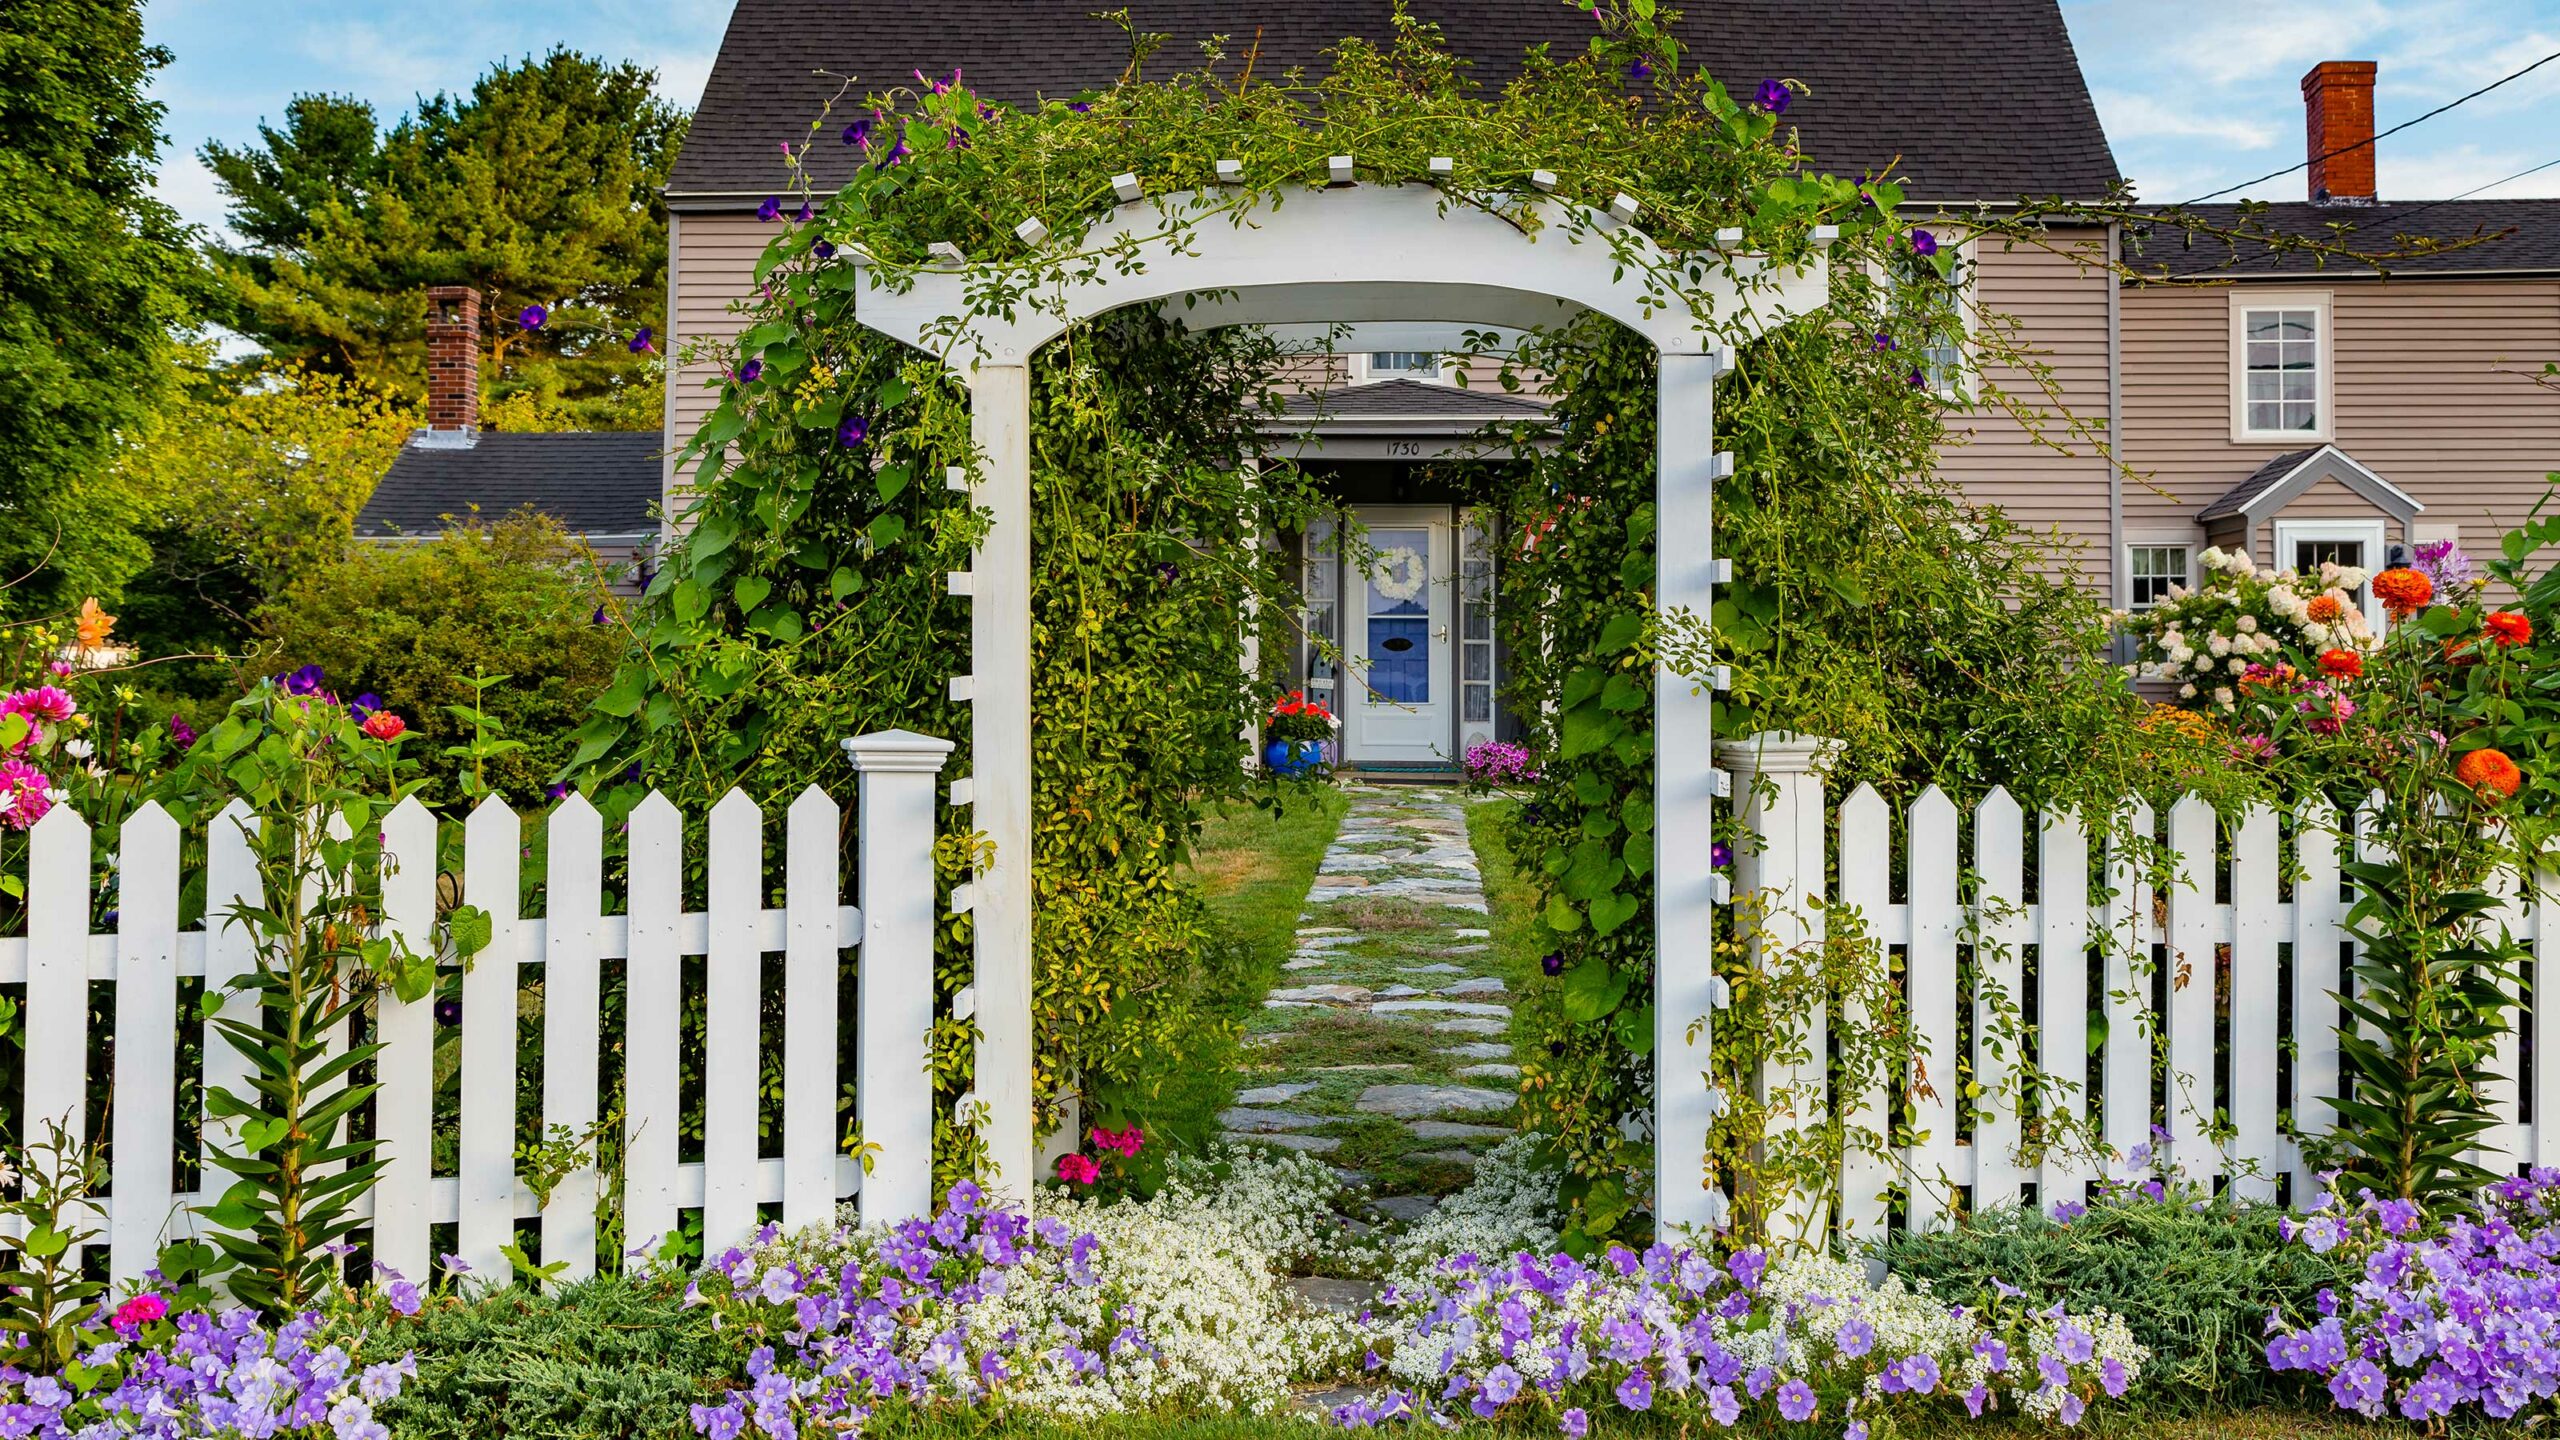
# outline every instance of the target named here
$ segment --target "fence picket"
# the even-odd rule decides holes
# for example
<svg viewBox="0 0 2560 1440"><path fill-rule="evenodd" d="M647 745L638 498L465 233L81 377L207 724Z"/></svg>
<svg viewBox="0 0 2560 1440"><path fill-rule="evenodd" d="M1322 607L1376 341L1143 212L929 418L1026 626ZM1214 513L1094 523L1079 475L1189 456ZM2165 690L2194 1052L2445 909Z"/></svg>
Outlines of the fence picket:
<svg viewBox="0 0 2560 1440"><path fill-rule="evenodd" d="M2233 1125L2232 1188L2245 1198L2272 1203L2282 1167L2278 1131L2279 980L2278 827L2275 812L2264 806L2252 806L2245 815L2235 841L2232 872L2233 936L2230 969L2230 1117Z"/></svg>
<svg viewBox="0 0 2560 1440"><path fill-rule="evenodd" d="M601 991L599 944L602 891L601 816L583 796L573 793L561 800L548 819L545 933L543 1099L545 1134L563 1128L582 1146L598 1117L598 1058ZM599 1173L592 1155L558 1181L542 1211L542 1264L565 1263L562 1282L580 1281L595 1273Z"/></svg>
<svg viewBox="0 0 2560 1440"><path fill-rule="evenodd" d="M236 1151L237 1125L233 1120L216 1117L210 1108L213 1095L220 1089L247 1099L252 1064L220 1030L220 1020L253 1026L261 1021L262 1005L240 983L255 976L260 964L253 928L237 916L238 907L262 904L263 888L252 847L261 823L236 799L215 815L207 830L207 896L205 908L206 993L223 998L205 1022L202 1040L205 1109L202 1124L203 1188L216 1195L235 1178L212 1162L215 1151Z"/></svg>
<svg viewBox="0 0 2560 1440"><path fill-rule="evenodd" d="M465 822L464 900L488 912L493 930L490 945L472 959L462 981L461 1108L458 1166L460 1201L457 1253L482 1280L501 1281L513 1272L504 1250L514 1239L515 1173L521 828L517 816L494 794L480 802Z"/></svg>
<svg viewBox="0 0 2560 1440"><path fill-rule="evenodd" d="M2293 990L2294 1085L2290 1100L2296 1136L2325 1133L2334 1122L2333 1097L2339 1073L2337 992L2342 988L2338 836L2336 811L2325 802L2313 801L2299 810L2295 835L2297 878L2294 885ZM2296 1144L2290 1198L2298 1204L2308 1204L2318 1188L2314 1165Z"/></svg>
<svg viewBox="0 0 2560 1440"><path fill-rule="evenodd" d="M1910 1087L1914 1140L1910 1148L1907 1229L1923 1232L1945 1228L1950 1189L1964 1181L1957 1171L1958 1025L1958 936L1963 914L1957 889L1958 827L1955 806L1942 790L1932 784L1913 802L1909 819L1908 890L1911 924L1906 976L1915 1049L1915 1073Z"/></svg>
<svg viewBox="0 0 2560 1440"><path fill-rule="evenodd" d="M626 1035L624 1041L624 1212L626 1241L635 1252L652 1253L679 1222L675 1191L680 1121L678 1034L682 995L678 932L684 897L683 818L666 796L654 790L632 811L629 836L629 951L626 964Z"/></svg>
<svg viewBox="0 0 2560 1440"><path fill-rule="evenodd" d="M784 1156L783 1223L793 1229L832 1220L838 1198L836 1155L840 1145L838 1063L839 948L851 937L839 936L840 873L838 855L839 807L813 783L792 803L786 814L786 904L789 917L785 955L784 1110L782 1133Z"/></svg>
<svg viewBox="0 0 2560 1440"><path fill-rule="evenodd" d="M1857 912L1881 953L1889 927L1891 903L1892 814L1889 805L1872 786L1861 784L1839 808L1839 909ZM1882 1239L1887 1232L1886 1196L1895 1176L1884 1156L1853 1143L1844 1157L1839 1210L1841 1231L1855 1241ZM1880 1144L1890 1134L1891 1118L1887 1108L1887 1079L1840 1092L1836 1100L1848 1131L1875 1136ZM1868 1034L1875 1022L1864 1004L1851 999L1841 1004L1841 1023L1847 1033Z"/></svg>
<svg viewBox="0 0 2560 1440"><path fill-rule="evenodd" d="M2111 1178L2122 1179L2137 1173L2128 1157L2149 1143L2153 1096L2152 1065L2156 1035L2149 997L2156 956L2154 947L2153 890L2134 845L2112 838L2108 844L2108 937L2104 955L2106 1036L2102 1059L2104 1141L2113 1158ZM2125 824L2134 835L2151 836L2156 818L2148 804L2136 803L2126 809Z"/></svg>
<svg viewBox="0 0 2560 1440"><path fill-rule="evenodd" d="M2089 923L2091 919L2088 834L2075 813L2065 810L2043 813L2039 857L2039 920L2037 1008L2040 1113L2046 1118L2038 1177L2039 1197L2046 1206L2084 1200L2093 1171L2083 1147L2073 1138L2086 1112Z"/></svg>
<svg viewBox="0 0 2560 1440"><path fill-rule="evenodd" d="M2522 1011L2510 1013L2510 1020L2493 1041L2490 1060L2478 1084L2480 1098L2493 1122L2478 1138L2469 1158L2496 1174L2513 1174L2522 1148ZM2513 870L2502 870L2492 876L2487 888L2501 902L2489 921L2513 935L2530 934L2520 878ZM2523 975L2512 976L2512 985L2521 986Z"/></svg>
<svg viewBox="0 0 2560 1440"><path fill-rule="evenodd" d="M1975 1093L1973 1209L2016 1203L2027 1176L2019 1163L2022 1126L2011 1088L2016 1082L2022 1037L1999 1034L2002 1013L2019 1015L2024 1002L2024 952L2028 931L2023 909L2023 819L2020 807L2005 788L1995 787L1975 806L1974 870L1980 881L1974 951L1975 965L1972 1034Z"/></svg>
<svg viewBox="0 0 2560 1440"><path fill-rule="evenodd" d="M2560 987L2560 941L2560 874L2548 869L2539 872L2533 902L2532 935L2532 1006L2529 1016L2519 1023L2531 1027L2530 1115L2533 1126L2533 1165L2560 1166Z"/></svg>
<svg viewBox="0 0 2560 1440"><path fill-rule="evenodd" d="M377 1262L420 1284L429 1279L431 1257L429 1196L434 1154L435 991L413 1001L386 993L377 1004L377 1037L382 1047L373 1061L381 1088L374 1100L376 1129L384 1168L375 1191L372 1249ZM438 870L437 821L413 794L387 814L380 825L383 845L382 906L385 928L419 954L434 955Z"/></svg>
<svg viewBox="0 0 2560 1440"><path fill-rule="evenodd" d="M755 1227L761 1043L760 1009L762 953L756 936L763 856L761 811L743 792L733 789L712 809L709 831L709 951L706 964L703 1236L707 1254L744 1241Z"/></svg>
<svg viewBox="0 0 2560 1440"><path fill-rule="evenodd" d="M117 1043L113 1086L111 1267L116 1274L136 1274L153 1264L173 1210L176 1032L179 826L159 804L148 801L120 827L117 874L118 958L115 1015Z"/></svg>
<svg viewBox="0 0 2560 1440"><path fill-rule="evenodd" d="M29 832L28 967L23 1016L24 1103L21 1134L28 1142L45 1140L48 1124L58 1124L75 1148L88 1140L85 1110L87 1045L90 826L67 806L56 805Z"/></svg>
<svg viewBox="0 0 2560 1440"><path fill-rule="evenodd" d="M2169 841L2175 860L2174 883L2167 898L2169 937L2166 1031L2169 1068L2166 1110L2168 1130L2167 1160L2194 1180L2208 1182L2222 1171L2222 1156L2210 1133L2216 1109L2214 1098L2217 1003L2215 940L2218 816L2200 797L2188 793L2170 810Z"/></svg>

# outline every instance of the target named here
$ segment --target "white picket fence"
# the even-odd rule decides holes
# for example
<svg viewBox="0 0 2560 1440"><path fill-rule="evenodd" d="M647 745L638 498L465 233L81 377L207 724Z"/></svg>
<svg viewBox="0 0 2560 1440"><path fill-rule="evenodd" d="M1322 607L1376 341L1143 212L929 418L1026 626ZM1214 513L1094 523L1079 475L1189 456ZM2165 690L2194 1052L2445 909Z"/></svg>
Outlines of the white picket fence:
<svg viewBox="0 0 2560 1440"><path fill-rule="evenodd" d="M1887 1228L1888 1188L1903 1186L1902 1225L1918 1231L1946 1224L1950 1192L1965 1190L1974 1209L2033 1196L2042 1206L2083 1199L2094 1182L2135 1174L2123 1159L2153 1141L2155 1105L2165 1109L2170 1137L2158 1158L2196 1180L2223 1180L2247 1196L2278 1199L2278 1177L2290 1176L2290 1198L2307 1204L2319 1186L2293 1137L2327 1132L2338 1073L2336 993L2348 987L2338 838L2329 815L2308 808L2287 827L2265 806L2239 817L2227 842L2216 810L2188 795L2164 817L2176 878L2157 893L2120 853L2093 853L2089 829L2070 813L2025 814L2007 791L1994 789L1965 817L1939 788L1925 789L1901 815L1863 784L1830 816L1820 771L1832 742L1774 735L1720 744L1739 822L1733 890L1763 897L1765 946L1781 950L1825 935L1826 858L1837 858L1834 908L1854 907L1879 949L1903 951L1905 1004L1923 1074L1903 1079L1917 1141L1897 1155L1846 1156L1835 1214L1812 1218L1863 1238ZM2524 1007L2498 1049L2493 1103L2502 1120L2474 1153L2492 1171L2560 1162L2560 999ZM2023 1159L2021 1116L1989 1097L2022 1093L2011 1074L2026 1058L2014 1043L1994 1048L1992 1005L1960 982L1962 949L1972 945L1975 966L2037 1032L2035 1060L2053 1079L2047 1113L2074 1124L2093 1119L2114 1173L2107 1176L2086 1149L2047 1148ZM2502 921L2541 958L2560 953L2560 894L2547 876L2534 897L2510 898ZM1762 1077L1769 1091L1823 1097L1832 1038L1827 1015L1803 1016L1811 1060ZM1888 1134L1889 1098L1881 1085L1873 1095L1824 1096L1857 1125ZM1960 1040L1985 1100L1967 1135L1958 1109ZM2133 827L2156 836L2154 812L2137 807ZM2297 870L2287 883L2279 847L2290 839ZM2168 978L2164 987L2136 968L2140 955ZM2089 1046L2091 1014L2103 1015L2102 1043ZM2212 1138L2217 1113L2228 1120L2229 1140ZM1868 1017L1844 1014L1839 1027L1861 1029ZM2091 954L2104 958L2093 990Z"/></svg>
<svg viewBox="0 0 2560 1440"><path fill-rule="evenodd" d="M928 1213L935 1114L926 1050L935 1012L933 980L935 783L950 742L894 730L845 742L859 776L858 909L840 902L840 807L812 784L783 817L784 907L764 906L767 820L746 795L732 790L707 815L708 909L683 910L688 818L655 792L629 816L627 903L609 914L601 817L582 797L562 799L547 816L546 916L522 913L525 822L494 797L465 819L460 899L492 916L495 936L460 978L458 1164L435 1173L437 1029L433 1000L381 999L372 1024L380 1051L372 1121L387 1167L363 1201L374 1258L417 1280L430 1274L430 1226L454 1225L455 1251L479 1276L504 1278L518 1220L540 1220L540 1254L576 1278L593 1272L600 1173L592 1165L569 1176L541 1206L517 1175L520 1000L525 982L541 981L541 1123L584 1133L599 1120L598 1047L619 1045L624 1079L621 1181L626 1243L650 1247L694 1207L713 1251L748 1237L767 1203L792 1227L824 1219L853 1194L866 1222ZM91 934L91 826L61 805L30 830L27 935L0 940L0 985L23 985L24 1085L17 1114L23 1136L52 1119L89 1138L90 984L114 984L109 1187L99 1216L116 1277L138 1277L167 1239L199 1233L192 1207L217 1197L232 1177L206 1164L201 1193L176 1192L179 1025L202 1027L203 1085L248 1094L245 1061L206 1019L179 1015L179 978L205 976L213 993L257 966L248 931L224 918L259 885L237 803L207 825L206 924L179 929L181 830L156 804L129 817L118 836L112 933ZM438 820L412 797L384 817L383 925L429 950L437 908ZM682 961L704 957L703 1159L679 1163ZM875 1162L868 1177L846 1148L839 1070L839 988L843 953L856 947L856 1121ZM783 997L779 1154L758 1141L767 955L778 955ZM621 1034L604 1033L603 965L622 963L627 997ZM205 1116L204 1145L225 1144L230 1129Z"/></svg>

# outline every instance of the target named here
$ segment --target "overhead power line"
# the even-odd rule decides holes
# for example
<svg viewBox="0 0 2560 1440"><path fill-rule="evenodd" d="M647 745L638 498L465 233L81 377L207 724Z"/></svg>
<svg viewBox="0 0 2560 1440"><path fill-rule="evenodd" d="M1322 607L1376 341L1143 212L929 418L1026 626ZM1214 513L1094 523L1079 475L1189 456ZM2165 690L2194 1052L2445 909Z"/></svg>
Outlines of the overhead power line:
<svg viewBox="0 0 2560 1440"><path fill-rule="evenodd" d="M2555 51L2510 74L2391 128L2367 141L2360 141L2317 155L2270 173L2216 190L2181 203L2181 207L2200 203L2305 169L2311 165L2379 141L2446 112L2523 77L2560 58L2560 51Z"/></svg>

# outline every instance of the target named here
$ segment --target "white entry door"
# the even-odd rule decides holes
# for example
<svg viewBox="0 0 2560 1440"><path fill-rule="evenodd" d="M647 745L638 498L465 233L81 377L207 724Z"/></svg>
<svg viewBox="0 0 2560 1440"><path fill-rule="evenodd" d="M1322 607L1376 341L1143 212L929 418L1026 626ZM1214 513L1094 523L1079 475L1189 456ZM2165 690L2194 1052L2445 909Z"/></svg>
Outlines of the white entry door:
<svg viewBox="0 0 2560 1440"><path fill-rule="evenodd" d="M1350 762L1446 762L1453 759L1454 650L1453 513L1448 507L1360 507L1355 513L1366 532L1363 544L1345 548L1369 551L1366 574L1345 576L1344 648L1349 670L1344 709L1344 758Z"/></svg>

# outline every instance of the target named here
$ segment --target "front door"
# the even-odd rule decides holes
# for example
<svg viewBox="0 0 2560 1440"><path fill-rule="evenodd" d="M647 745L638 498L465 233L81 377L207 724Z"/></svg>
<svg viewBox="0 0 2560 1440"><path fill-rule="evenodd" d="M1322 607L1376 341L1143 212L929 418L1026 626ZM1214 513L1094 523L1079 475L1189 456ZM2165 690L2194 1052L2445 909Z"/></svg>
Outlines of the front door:
<svg viewBox="0 0 2560 1440"><path fill-rule="evenodd" d="M1452 511L1446 507L1360 507L1354 512L1365 531L1364 543L1345 548L1366 551L1366 574L1347 575L1344 648L1349 670L1344 709L1345 759L1352 763L1445 763L1452 760L1454 670L1450 637L1454 604ZM1360 569L1356 559L1345 571Z"/></svg>

